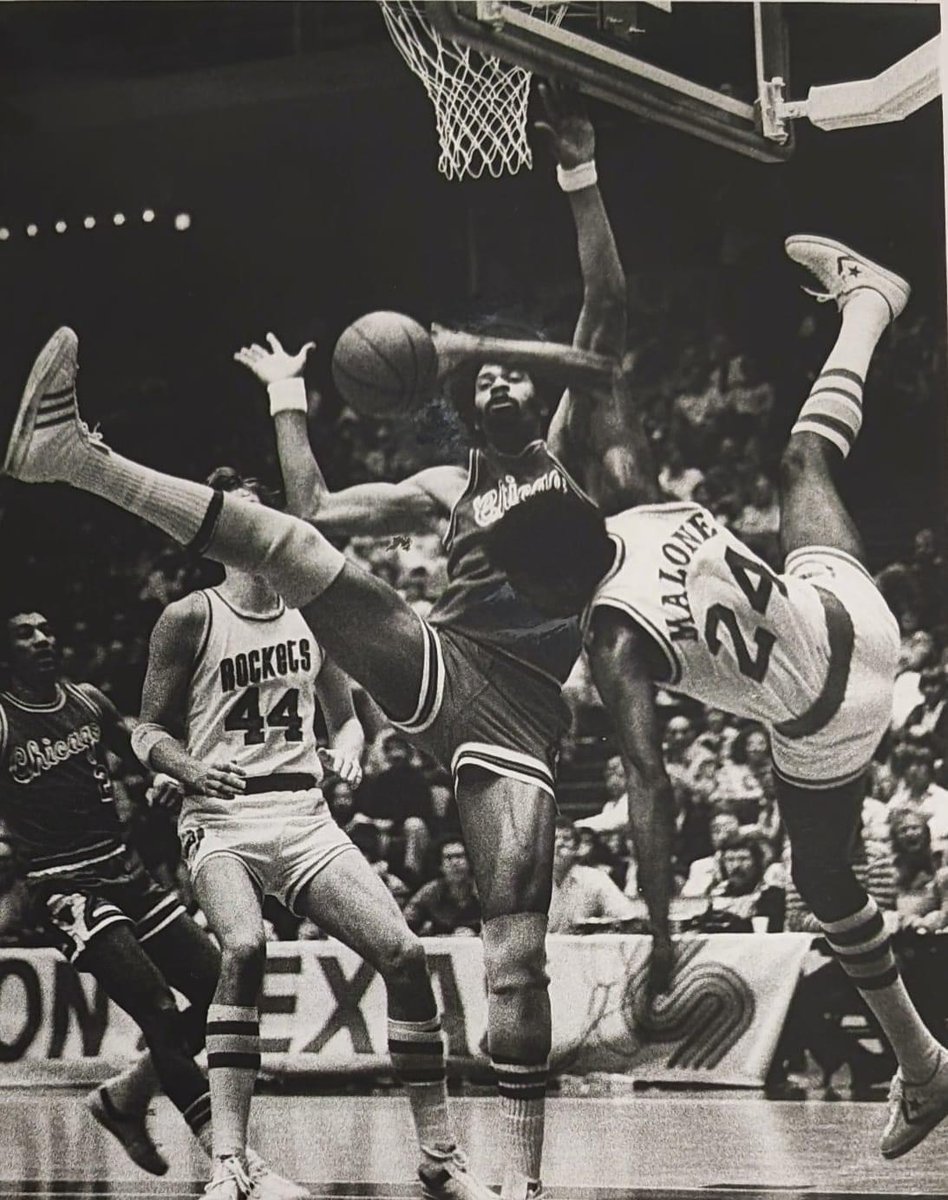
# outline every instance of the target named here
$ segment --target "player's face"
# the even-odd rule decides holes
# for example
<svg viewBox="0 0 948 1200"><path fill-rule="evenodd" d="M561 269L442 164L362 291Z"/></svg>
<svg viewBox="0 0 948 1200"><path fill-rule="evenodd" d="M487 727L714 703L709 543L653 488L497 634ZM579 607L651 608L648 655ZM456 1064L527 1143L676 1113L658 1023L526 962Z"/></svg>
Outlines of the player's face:
<svg viewBox="0 0 948 1200"><path fill-rule="evenodd" d="M539 416L536 410L536 392L530 376L519 368L494 364L485 364L480 368L475 381L475 408L478 424L487 440L502 449L508 449L512 443L520 442L524 444L539 432Z"/></svg>
<svg viewBox="0 0 948 1200"><path fill-rule="evenodd" d="M725 850L723 856L723 864L724 870L733 887L737 890L745 887L750 888L755 881L756 869L753 855L750 850L743 848L734 848L736 849Z"/></svg>
<svg viewBox="0 0 948 1200"><path fill-rule="evenodd" d="M444 845L441 856L443 873L446 879L457 882L467 879L470 875L469 863L466 852L462 844L458 842L451 842Z"/></svg>
<svg viewBox="0 0 948 1200"><path fill-rule="evenodd" d="M565 829L559 829L555 831L554 848L554 858L558 865L562 867L572 865L576 858L576 837L572 830Z"/></svg>
<svg viewBox="0 0 948 1200"><path fill-rule="evenodd" d="M7 632L9 666L14 675L27 679L52 677L56 674L58 665L55 639L45 617L38 612L17 614L8 621Z"/></svg>
<svg viewBox="0 0 948 1200"><path fill-rule="evenodd" d="M898 832L897 839L902 849L909 852L918 852L925 846L925 822L920 818L906 815L901 820L898 826Z"/></svg>

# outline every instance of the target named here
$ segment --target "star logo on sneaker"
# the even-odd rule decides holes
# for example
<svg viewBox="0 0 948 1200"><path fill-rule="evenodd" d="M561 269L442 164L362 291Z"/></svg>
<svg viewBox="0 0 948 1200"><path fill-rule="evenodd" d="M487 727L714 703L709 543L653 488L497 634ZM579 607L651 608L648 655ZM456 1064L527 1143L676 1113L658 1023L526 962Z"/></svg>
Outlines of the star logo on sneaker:
<svg viewBox="0 0 948 1200"><path fill-rule="evenodd" d="M924 1107L923 1101L920 1098L912 1096L903 1096L902 1103L903 1114L907 1123L912 1124L916 1123L919 1118L923 1113Z"/></svg>
<svg viewBox="0 0 948 1200"><path fill-rule="evenodd" d="M838 274L842 277L857 278L861 273L861 268L854 260L841 256L837 259L837 266Z"/></svg>

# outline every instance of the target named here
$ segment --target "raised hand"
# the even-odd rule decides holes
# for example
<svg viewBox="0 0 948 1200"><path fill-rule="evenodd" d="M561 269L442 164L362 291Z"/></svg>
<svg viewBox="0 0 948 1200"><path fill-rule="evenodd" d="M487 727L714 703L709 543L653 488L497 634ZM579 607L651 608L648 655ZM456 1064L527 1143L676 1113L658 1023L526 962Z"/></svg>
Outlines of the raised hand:
<svg viewBox="0 0 948 1200"><path fill-rule="evenodd" d="M538 89L546 119L534 123L534 128L545 136L559 165L565 169L570 169L595 158L595 135L594 128L576 91L551 82L540 82Z"/></svg>
<svg viewBox="0 0 948 1200"><path fill-rule="evenodd" d="M309 352L315 348L315 343L311 341L304 344L296 354L291 354L285 350L276 336L272 333L267 333L266 338L269 345L269 350L256 343L248 347L243 347L234 354L234 360L246 367L265 385L301 375Z"/></svg>

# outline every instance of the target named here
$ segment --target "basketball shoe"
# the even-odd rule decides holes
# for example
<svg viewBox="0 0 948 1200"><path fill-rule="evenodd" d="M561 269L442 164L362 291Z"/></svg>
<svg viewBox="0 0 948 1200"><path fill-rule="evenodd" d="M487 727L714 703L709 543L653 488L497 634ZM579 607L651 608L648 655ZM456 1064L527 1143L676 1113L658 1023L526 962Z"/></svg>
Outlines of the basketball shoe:
<svg viewBox="0 0 948 1200"><path fill-rule="evenodd" d="M852 296L864 289L874 290L886 300L893 321L902 311L910 296L910 286L904 279L836 241L814 235L802 234L788 237L785 242L785 250L790 259L802 266L815 276L824 290L802 289L822 303L834 299L841 312Z"/></svg>
<svg viewBox="0 0 948 1200"><path fill-rule="evenodd" d="M253 1149L248 1148L246 1155L249 1179L251 1183L250 1200L311 1200L311 1193L299 1185L277 1174L265 1162Z"/></svg>
<svg viewBox="0 0 948 1200"><path fill-rule="evenodd" d="M28 482L68 481L70 459L86 453L89 447L108 453L99 435L91 432L79 417L74 383L78 372L78 338L70 328L62 327L55 332L40 352L33 365L18 407L0 469L0 473Z"/></svg>
<svg viewBox="0 0 948 1200"><path fill-rule="evenodd" d="M418 1176L421 1183L422 1193L426 1200L497 1200L497 1194L484 1184L469 1170L466 1155L457 1148L443 1158L427 1153L418 1168Z"/></svg>
<svg viewBox="0 0 948 1200"><path fill-rule="evenodd" d="M157 1176L164 1175L168 1170L168 1163L158 1150L147 1128L147 1118L150 1112L147 1108L131 1113L123 1113L116 1108L107 1091L107 1087L103 1085L91 1093L85 1100L86 1107L95 1120L119 1141L132 1161L144 1171Z"/></svg>
<svg viewBox="0 0 948 1200"><path fill-rule="evenodd" d="M881 1154L890 1159L899 1157L915 1147L948 1115L948 1052L943 1050L930 1080L923 1084L910 1084L903 1080L900 1070L896 1072L890 1088L888 1118L881 1140Z"/></svg>
<svg viewBox="0 0 948 1200"><path fill-rule="evenodd" d="M235 1155L230 1155L216 1160L212 1176L205 1188L203 1194L215 1200L247 1200L251 1194L252 1184L249 1174L240 1158Z"/></svg>

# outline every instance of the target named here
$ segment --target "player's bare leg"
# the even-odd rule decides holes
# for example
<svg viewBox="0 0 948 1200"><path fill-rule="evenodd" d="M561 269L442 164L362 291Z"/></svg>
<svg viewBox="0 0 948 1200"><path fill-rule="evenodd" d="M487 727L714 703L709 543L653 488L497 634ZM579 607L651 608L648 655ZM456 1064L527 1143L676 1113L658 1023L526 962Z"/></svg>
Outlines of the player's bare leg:
<svg viewBox="0 0 948 1200"><path fill-rule="evenodd" d="M142 466L111 451L79 418L75 387L78 364L78 342L74 332L65 327L54 334L35 361L14 420L0 471L26 482L63 482L101 497L155 525L177 541L217 561L264 576L291 607L301 608L327 653L397 720L409 718L417 701L422 679L426 636L422 622L396 591L355 567L313 527L293 517Z"/></svg>
<svg viewBox="0 0 948 1200"><path fill-rule="evenodd" d="M466 1160L458 1145L448 1112L444 1046L440 1015L430 981L422 942L410 931L391 893L361 854L349 851L337 855L306 884L295 906L324 930L358 953L382 976L387 990L389 1049L393 1067L406 1089L422 1157L418 1172L424 1194L432 1200L497 1200L493 1193L468 1171Z"/></svg>
<svg viewBox="0 0 948 1200"><path fill-rule="evenodd" d="M905 306L911 291L906 281L840 244L823 238L800 234L786 240L787 254L812 272L821 285L820 297L836 300L842 318L837 338L793 428L781 464L781 541L785 557L804 546L832 546L862 562L864 555L860 536L838 493L833 477L850 451L862 425L863 390L871 359L881 336Z"/></svg>
<svg viewBox="0 0 948 1200"><path fill-rule="evenodd" d="M540 1193L545 1104L551 1036L551 1021L545 946L551 890L555 804L552 796L544 789L473 767L462 768L457 783L458 809L482 907L482 935L488 992L488 1047L497 1079L504 1122L504 1200L525 1200Z"/></svg>
<svg viewBox="0 0 948 1200"><path fill-rule="evenodd" d="M900 1064L890 1096L889 1118L881 1143L885 1157L897 1157L914 1147L948 1114L948 1056L921 1020L901 980L881 913L854 875L849 864L849 845L861 805L862 781L843 789L806 790L776 779L777 792L793 852L793 874L801 895L820 923L840 963L879 1022ZM877 341L908 300L908 283L845 247L825 239L803 236L787 239L788 255L809 269L839 307L842 319L838 337L793 429L782 462L781 499L781 535L788 566L804 565L808 547L827 547L860 565L864 555L859 535L837 492L832 476L847 455L861 427L863 385Z"/></svg>
<svg viewBox="0 0 948 1200"><path fill-rule="evenodd" d="M233 855L209 856L194 878L195 895L221 945L220 971L214 996L207 1014L207 1058L210 1089L214 1170L206 1193L222 1200L242 1187L261 1200L305 1200L309 1192L271 1170L248 1145L249 1114L260 1063L259 1002L266 962L266 944L258 893L244 865Z"/></svg>
<svg viewBox="0 0 948 1200"><path fill-rule="evenodd" d="M92 972L111 999L132 1017L143 1033L163 1089L184 1117L195 1137L206 1152L210 1154L210 1101L206 1078L192 1059L186 1030L168 985L137 941L130 925L119 922L106 928L88 944L80 960L81 969Z"/></svg>

